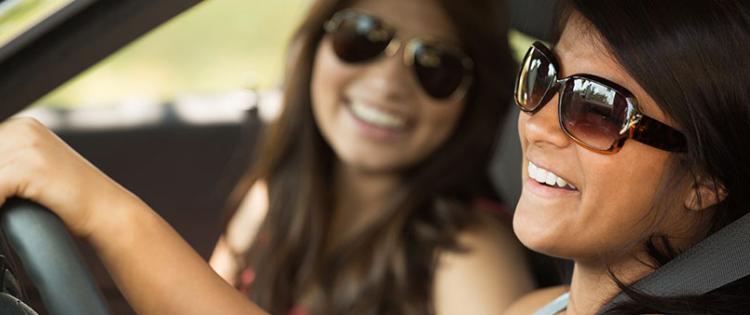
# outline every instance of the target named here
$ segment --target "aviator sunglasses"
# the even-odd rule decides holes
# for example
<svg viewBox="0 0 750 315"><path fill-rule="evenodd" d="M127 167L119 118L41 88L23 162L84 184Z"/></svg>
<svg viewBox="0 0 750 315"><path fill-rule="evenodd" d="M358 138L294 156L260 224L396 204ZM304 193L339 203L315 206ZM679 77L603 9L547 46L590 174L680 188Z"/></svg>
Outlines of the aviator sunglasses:
<svg viewBox="0 0 750 315"><path fill-rule="evenodd" d="M332 43L334 52L340 60L350 64L358 64L372 61L382 56L394 56L404 44L403 62L411 68L417 81L426 94L435 99L443 100L453 97L459 98L463 96L471 82L473 67L472 60L457 50L426 39L414 38L404 41L397 38L396 29L384 22L379 18L365 13L353 10L344 10L337 13L325 24L324 28Z"/></svg>
<svg viewBox="0 0 750 315"><path fill-rule="evenodd" d="M525 55L515 86L515 101L522 111L533 114L542 108L555 94L559 92L558 115L560 127L573 141L592 151L610 154L618 152L627 139L632 139L659 149L672 152L686 152L686 139L682 133L667 125L641 113L637 106L637 100L628 90L606 79L591 74L577 74L564 78L558 78L559 64L550 49L540 42L535 42Z"/></svg>

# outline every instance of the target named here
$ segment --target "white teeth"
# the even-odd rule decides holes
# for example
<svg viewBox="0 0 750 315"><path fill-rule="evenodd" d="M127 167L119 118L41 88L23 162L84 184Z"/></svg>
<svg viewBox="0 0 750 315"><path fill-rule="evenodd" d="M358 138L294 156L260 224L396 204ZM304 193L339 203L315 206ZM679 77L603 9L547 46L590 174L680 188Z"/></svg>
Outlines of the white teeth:
<svg viewBox="0 0 750 315"><path fill-rule="evenodd" d="M537 177L537 173L539 169L532 163L528 163L528 174L530 178L536 179Z"/></svg>
<svg viewBox="0 0 750 315"><path fill-rule="evenodd" d="M530 162L529 161L527 169L529 177L541 183L551 186L556 186L562 188L567 188L575 190L576 187L552 172L543 169Z"/></svg>
<svg viewBox="0 0 750 315"><path fill-rule="evenodd" d="M561 187L565 187L567 184L567 182L563 179L558 177L556 181L557 186Z"/></svg>
<svg viewBox="0 0 750 315"><path fill-rule="evenodd" d="M377 126L396 129L405 127L406 123L406 119L381 110L373 106L364 105L360 103L352 102L350 107L353 114L358 118L366 122Z"/></svg>
<svg viewBox="0 0 750 315"><path fill-rule="evenodd" d="M552 186L556 185L556 184L558 177L553 173L548 171L545 183L548 185Z"/></svg>

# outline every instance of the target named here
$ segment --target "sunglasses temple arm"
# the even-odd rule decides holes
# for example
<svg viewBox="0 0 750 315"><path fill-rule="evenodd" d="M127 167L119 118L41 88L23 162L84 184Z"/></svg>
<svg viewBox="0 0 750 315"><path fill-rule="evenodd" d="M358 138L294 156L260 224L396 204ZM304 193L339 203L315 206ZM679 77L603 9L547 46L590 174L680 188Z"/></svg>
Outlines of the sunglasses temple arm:
<svg viewBox="0 0 750 315"><path fill-rule="evenodd" d="M646 116L642 116L640 120L631 130L631 138L642 143L667 151L674 152L679 152L683 153L687 151L687 145L685 136L680 132L669 126Z"/></svg>

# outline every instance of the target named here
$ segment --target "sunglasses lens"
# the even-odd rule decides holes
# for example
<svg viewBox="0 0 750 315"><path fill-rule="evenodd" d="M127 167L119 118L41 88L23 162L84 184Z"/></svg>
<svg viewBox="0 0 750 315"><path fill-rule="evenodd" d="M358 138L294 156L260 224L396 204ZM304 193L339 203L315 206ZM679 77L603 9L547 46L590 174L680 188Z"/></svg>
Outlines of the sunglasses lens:
<svg viewBox="0 0 750 315"><path fill-rule="evenodd" d="M335 52L339 58L347 62L354 63L368 61L380 55L386 48L393 37L393 33L383 26L382 22L376 18L362 14L353 13L341 18L335 28L329 31L333 46Z"/></svg>
<svg viewBox="0 0 750 315"><path fill-rule="evenodd" d="M413 55L413 63L416 76L421 85L427 94L436 99L444 99L450 97L454 92L460 88L467 74L467 70L462 57L451 53L441 48L418 42L412 43Z"/></svg>
<svg viewBox="0 0 750 315"><path fill-rule="evenodd" d="M547 56L543 54L543 52L533 46L527 53L523 61L522 67L516 81L515 92L515 101L524 111L532 111L542 103L545 96L556 80L557 72Z"/></svg>
<svg viewBox="0 0 750 315"><path fill-rule="evenodd" d="M567 132L580 141L597 150L609 150L620 137L620 131L624 126L627 114L628 103L625 97L612 88L594 81L583 78L573 78L565 84L565 88L561 94L561 109L563 125Z"/></svg>

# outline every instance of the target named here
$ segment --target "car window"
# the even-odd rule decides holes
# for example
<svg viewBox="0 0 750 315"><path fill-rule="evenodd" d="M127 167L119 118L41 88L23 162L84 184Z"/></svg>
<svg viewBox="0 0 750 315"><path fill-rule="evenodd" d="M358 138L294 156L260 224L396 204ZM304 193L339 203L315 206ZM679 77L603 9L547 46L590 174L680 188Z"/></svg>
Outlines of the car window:
<svg viewBox="0 0 750 315"><path fill-rule="evenodd" d="M124 103L151 104L161 104L187 95L213 95L244 89L269 90L279 85L286 47L294 28L298 24L310 1L306 0L251 1L241 0L215 0L204 2L171 20L71 80L35 103L36 106L65 108L120 105Z"/></svg>
<svg viewBox="0 0 750 315"><path fill-rule="evenodd" d="M73 0L5 0L0 2L0 46L4 46L24 32L28 31L33 27L39 24L66 6L74 2Z"/></svg>

